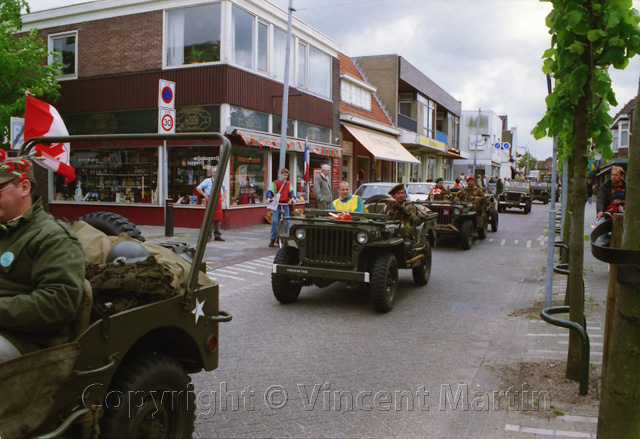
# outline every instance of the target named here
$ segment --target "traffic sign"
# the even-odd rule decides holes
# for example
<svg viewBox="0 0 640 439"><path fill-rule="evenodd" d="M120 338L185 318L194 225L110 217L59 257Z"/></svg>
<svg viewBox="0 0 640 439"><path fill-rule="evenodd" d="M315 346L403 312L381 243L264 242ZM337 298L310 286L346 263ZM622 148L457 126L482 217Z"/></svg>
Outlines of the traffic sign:
<svg viewBox="0 0 640 439"><path fill-rule="evenodd" d="M496 142L494 145L494 146L496 149L500 149L501 148L501 144L500 142Z"/></svg>
<svg viewBox="0 0 640 439"><path fill-rule="evenodd" d="M158 132L162 134L171 134L175 133L175 117L176 111L172 109L168 109L161 108L159 111L159 119Z"/></svg>
<svg viewBox="0 0 640 439"><path fill-rule="evenodd" d="M159 88L158 107L163 108L175 109L175 82L159 79Z"/></svg>
<svg viewBox="0 0 640 439"><path fill-rule="evenodd" d="M502 145L502 149L507 150L509 150L511 147L510 143L506 142L505 141Z"/></svg>

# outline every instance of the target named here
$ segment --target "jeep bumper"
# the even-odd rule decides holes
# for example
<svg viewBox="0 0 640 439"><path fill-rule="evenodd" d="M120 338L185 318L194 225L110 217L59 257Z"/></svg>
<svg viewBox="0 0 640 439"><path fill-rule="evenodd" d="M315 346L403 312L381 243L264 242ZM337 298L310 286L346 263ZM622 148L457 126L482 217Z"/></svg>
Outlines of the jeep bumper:
<svg viewBox="0 0 640 439"><path fill-rule="evenodd" d="M321 278L340 281L352 281L370 283L370 273L366 272L341 270L321 268L277 264L273 264L272 273L277 274L295 276L306 278Z"/></svg>

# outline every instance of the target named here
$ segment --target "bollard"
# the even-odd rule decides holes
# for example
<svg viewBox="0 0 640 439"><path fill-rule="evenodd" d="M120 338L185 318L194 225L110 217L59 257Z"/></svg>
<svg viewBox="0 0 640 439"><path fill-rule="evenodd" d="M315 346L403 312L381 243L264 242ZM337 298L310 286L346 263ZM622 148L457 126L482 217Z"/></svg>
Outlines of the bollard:
<svg viewBox="0 0 640 439"><path fill-rule="evenodd" d="M172 199L165 199L165 237L174 237L174 228L173 213L174 203Z"/></svg>

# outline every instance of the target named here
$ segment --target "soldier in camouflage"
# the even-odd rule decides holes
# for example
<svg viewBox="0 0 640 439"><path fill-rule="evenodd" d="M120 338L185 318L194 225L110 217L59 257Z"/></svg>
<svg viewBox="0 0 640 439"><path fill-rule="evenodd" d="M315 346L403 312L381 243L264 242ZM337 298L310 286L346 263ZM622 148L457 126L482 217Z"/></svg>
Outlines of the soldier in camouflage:
<svg viewBox="0 0 640 439"><path fill-rule="evenodd" d="M467 186L461 190L458 194L460 201L466 202L470 202L474 204L476 210L488 207L489 203L482 189L476 186L473 176L469 176L467 179Z"/></svg>

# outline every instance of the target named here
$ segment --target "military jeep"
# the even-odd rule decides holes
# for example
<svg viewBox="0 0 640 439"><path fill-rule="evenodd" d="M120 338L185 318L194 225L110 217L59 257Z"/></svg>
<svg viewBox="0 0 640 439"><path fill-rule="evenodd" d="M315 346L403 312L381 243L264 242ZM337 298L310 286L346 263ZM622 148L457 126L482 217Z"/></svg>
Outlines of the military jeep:
<svg viewBox="0 0 640 439"><path fill-rule="evenodd" d="M532 194L532 198L531 196L532 201L542 201L544 205L548 204L551 196L551 191L550 184L546 182L542 181L531 181Z"/></svg>
<svg viewBox="0 0 640 439"><path fill-rule="evenodd" d="M530 182L526 181L506 180L504 183L504 191L500 194L498 202L498 211L503 212L509 208L518 208L523 209L525 215L531 211L532 195L532 191Z"/></svg>
<svg viewBox="0 0 640 439"><path fill-rule="evenodd" d="M72 323L72 339L69 343L30 353L0 364L0 438L40 437L115 438L147 437L152 438L192 438L196 403L194 389L188 374L217 369L218 363L218 323L231 321L230 314L219 310L219 286L212 282L204 283L200 269L216 203L214 195L206 210L191 265L175 254L173 267L181 267L180 287L172 295L124 310L115 309L112 302L102 303L98 316L94 319L92 306L96 300L88 281L75 319ZM200 134L77 136L31 138L22 146L21 154L35 144L115 140L138 141L189 140L221 141L219 171L213 184L212 194L219 194L225 169L231 153L229 141L217 132ZM152 297L155 291L147 291Z"/></svg>
<svg viewBox="0 0 640 439"><path fill-rule="evenodd" d="M341 219L333 218L328 210L310 210L301 217L290 217L292 224L287 238L289 245L279 250L275 257L272 274L272 287L275 298L283 304L294 302L299 296L302 287L314 285L324 288L336 281L346 281L349 287L361 285L370 289L374 310L384 314L392 309L395 301L398 282L398 269L411 269L415 285L423 286L428 283L431 270L431 249L436 240L436 214L428 213L425 218L414 217L413 231L408 232L400 221L390 220L383 213L360 213L350 212Z"/></svg>
<svg viewBox="0 0 640 439"><path fill-rule="evenodd" d="M462 249L466 250L470 249L473 241L473 234L476 233L479 239L485 239L487 234L488 215L486 209L475 210L474 204L469 202L453 201L448 201L423 201L419 203L424 205L437 214L437 229L438 237L453 237L458 239ZM497 231L497 214L496 216L495 227Z"/></svg>

